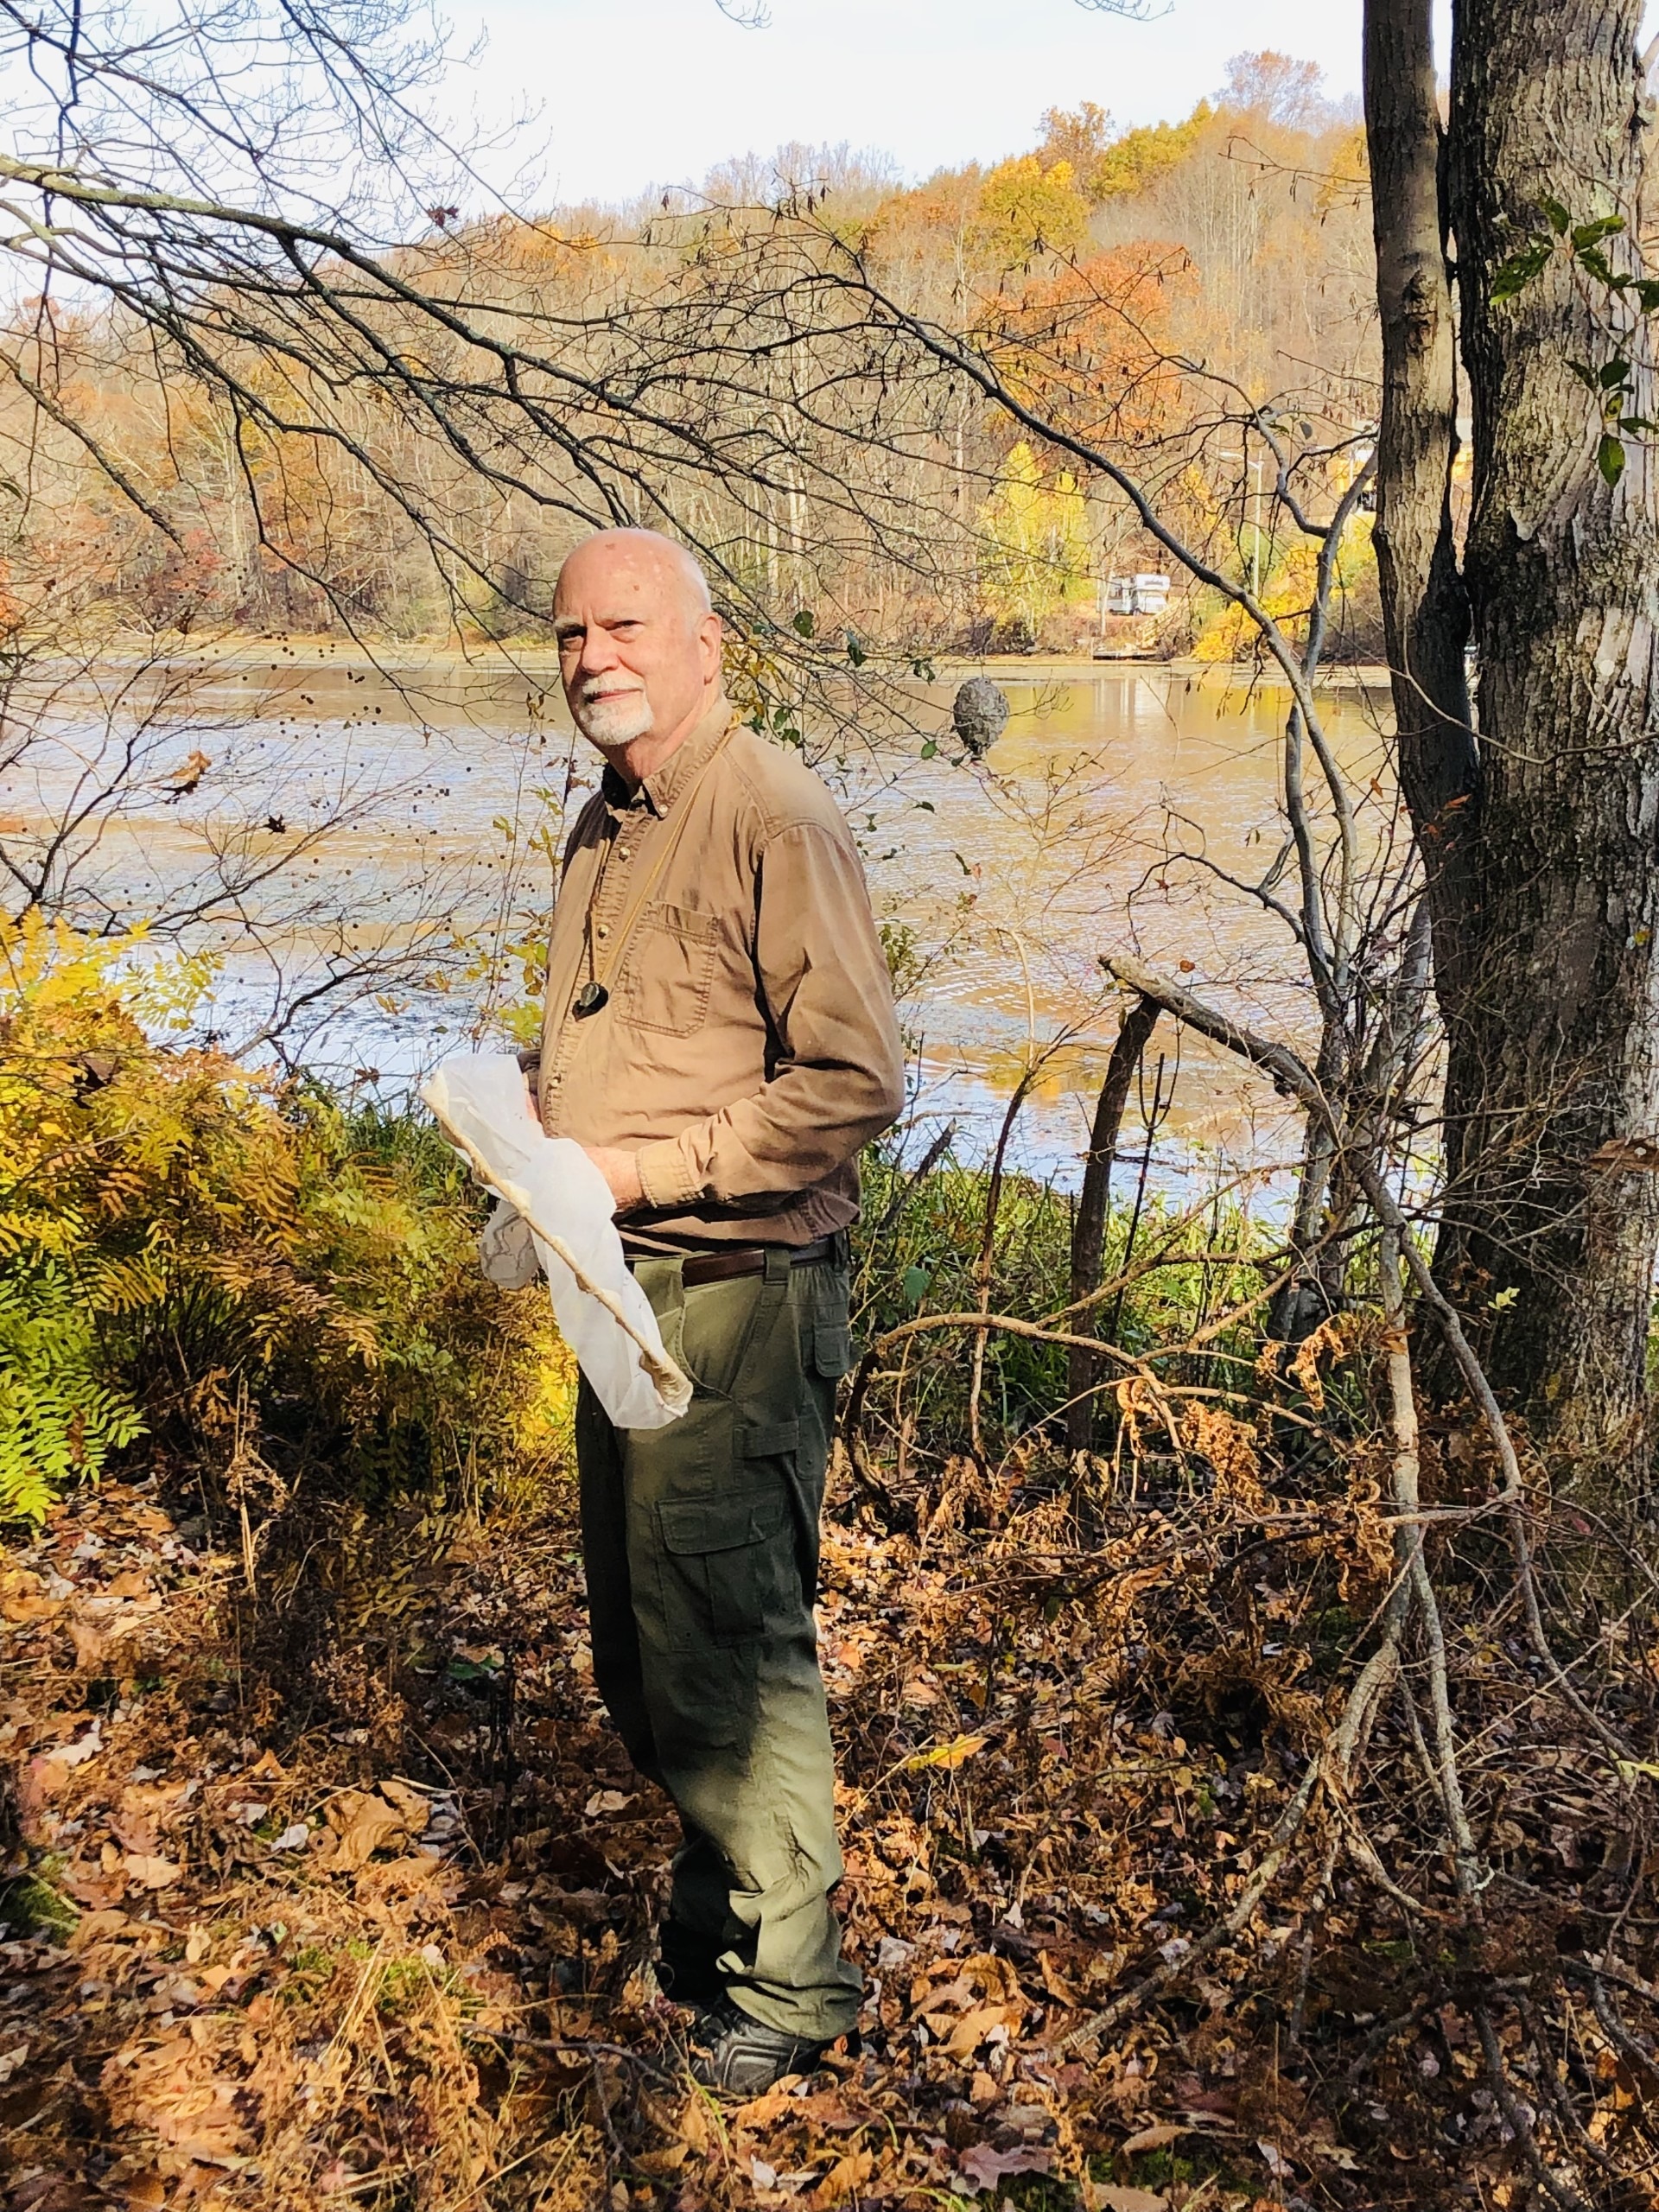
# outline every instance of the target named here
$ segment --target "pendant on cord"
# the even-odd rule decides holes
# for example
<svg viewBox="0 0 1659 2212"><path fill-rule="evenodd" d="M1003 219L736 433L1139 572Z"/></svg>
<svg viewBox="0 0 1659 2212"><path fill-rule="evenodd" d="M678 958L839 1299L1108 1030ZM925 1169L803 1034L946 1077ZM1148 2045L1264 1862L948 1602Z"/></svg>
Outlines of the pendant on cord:
<svg viewBox="0 0 1659 2212"><path fill-rule="evenodd" d="M608 1001L609 993L607 988L594 979L582 985L573 1001L572 1011L574 1017L579 1020L585 1019L602 1009Z"/></svg>

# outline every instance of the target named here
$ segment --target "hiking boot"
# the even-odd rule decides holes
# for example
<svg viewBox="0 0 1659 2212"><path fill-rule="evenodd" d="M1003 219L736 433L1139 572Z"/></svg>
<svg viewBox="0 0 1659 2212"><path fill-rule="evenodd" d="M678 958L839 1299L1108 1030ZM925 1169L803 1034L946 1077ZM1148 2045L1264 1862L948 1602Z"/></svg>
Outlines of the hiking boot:
<svg viewBox="0 0 1659 2212"><path fill-rule="evenodd" d="M702 2012L719 2003L725 1986L718 1969L711 1961L677 1956L672 1948L664 1944L656 1961L656 1977L662 1994L674 2004Z"/></svg>
<svg viewBox="0 0 1659 2212"><path fill-rule="evenodd" d="M690 2070L694 2080L702 2086L746 2100L761 2094L786 2075L810 2073L827 2045L767 2026L743 2012L727 1997L700 2012L690 2036Z"/></svg>

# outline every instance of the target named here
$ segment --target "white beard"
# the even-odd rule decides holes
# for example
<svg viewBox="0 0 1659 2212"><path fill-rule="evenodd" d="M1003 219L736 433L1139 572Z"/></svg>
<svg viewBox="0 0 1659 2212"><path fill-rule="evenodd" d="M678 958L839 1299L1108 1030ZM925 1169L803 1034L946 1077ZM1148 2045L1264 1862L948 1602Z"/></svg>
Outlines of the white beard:
<svg viewBox="0 0 1659 2212"><path fill-rule="evenodd" d="M573 719L582 734L600 747L621 747L651 733L655 720L645 691L639 690L575 702L572 709Z"/></svg>

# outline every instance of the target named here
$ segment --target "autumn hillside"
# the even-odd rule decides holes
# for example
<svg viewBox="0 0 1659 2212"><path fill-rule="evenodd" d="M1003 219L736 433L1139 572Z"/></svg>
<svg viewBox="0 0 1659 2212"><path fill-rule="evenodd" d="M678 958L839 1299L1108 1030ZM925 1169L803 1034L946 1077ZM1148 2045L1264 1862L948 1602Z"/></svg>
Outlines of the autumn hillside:
<svg viewBox="0 0 1659 2212"><path fill-rule="evenodd" d="M1033 143L1004 160L899 185L880 158L799 145L726 164L690 189L626 209L556 208L529 219L436 207L429 235L397 250L394 269L436 299L466 296L545 367L530 442L477 472L486 402L448 394L435 422L424 379L494 373L475 350L381 308L376 326L413 383L385 388L276 340L234 293L205 308L212 373L160 373L152 336L116 308L22 305L24 350L49 345L52 408L41 416L18 384L0 402L0 437L29 486L26 526L7 560L14 620L152 631L302 630L397 639L464 633L534 639L561 551L605 507L594 505L589 433L639 516L671 509L721 569L749 632L791 610L905 652L1075 645L1096 628L1097 591L1109 575L1171 565L1090 462L955 392L892 340L892 315L972 333L1044 421L1141 470L1195 541L1255 573L1274 610L1294 619L1310 594L1306 553L1282 529L1260 443L1240 448L1238 408L1265 405L1324 455L1297 487L1320 499L1352 476L1376 404L1363 137L1352 114L1324 100L1313 66L1265 53L1236 59L1225 85L1179 120L1122 130L1095 103L1046 111ZM1180 589L1166 621L1127 641L1226 658L1241 642L1220 601ZM1362 532L1349 561L1343 620L1360 645L1374 628L1374 589ZM855 264L892 308L880 329L851 321L842 277ZM590 416L583 391L610 378L620 411ZM184 368L202 360L200 332L180 336Z"/></svg>

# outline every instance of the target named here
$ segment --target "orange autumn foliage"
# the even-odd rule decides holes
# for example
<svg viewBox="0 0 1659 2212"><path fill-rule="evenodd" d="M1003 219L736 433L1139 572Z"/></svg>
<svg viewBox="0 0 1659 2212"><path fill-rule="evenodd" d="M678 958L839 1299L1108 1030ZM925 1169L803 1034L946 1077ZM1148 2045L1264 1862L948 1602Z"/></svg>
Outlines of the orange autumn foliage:
<svg viewBox="0 0 1659 2212"><path fill-rule="evenodd" d="M1015 296L997 297L985 320L983 339L1010 387L1031 407L1085 442L1147 438L1167 427L1179 396L1179 375L1168 362L1167 324L1175 293L1192 283L1190 259L1179 246L1150 244L1112 249L1030 279Z"/></svg>

